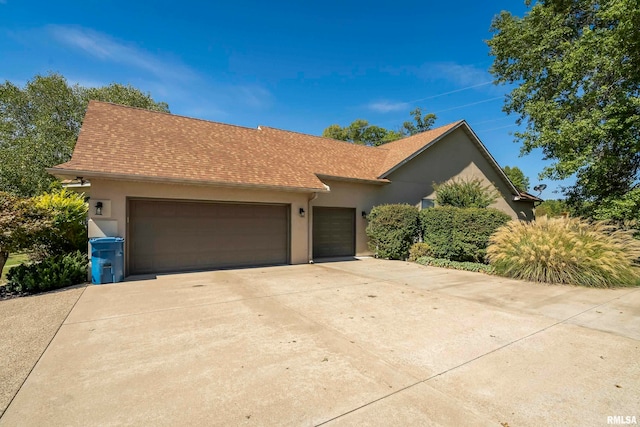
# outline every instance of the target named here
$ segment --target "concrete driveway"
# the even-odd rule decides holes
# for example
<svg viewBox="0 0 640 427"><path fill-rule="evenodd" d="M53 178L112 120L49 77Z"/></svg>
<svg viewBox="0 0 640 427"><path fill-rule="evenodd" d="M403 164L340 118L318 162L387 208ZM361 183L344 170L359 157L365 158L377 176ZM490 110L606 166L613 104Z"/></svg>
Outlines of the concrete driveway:
<svg viewBox="0 0 640 427"><path fill-rule="evenodd" d="M469 425L537 426L546 425L606 425L610 416L640 417L640 289L603 290L530 284L477 274L421 266L409 263L365 259L357 261L170 275L149 279L87 288L0 420L1 425Z"/></svg>

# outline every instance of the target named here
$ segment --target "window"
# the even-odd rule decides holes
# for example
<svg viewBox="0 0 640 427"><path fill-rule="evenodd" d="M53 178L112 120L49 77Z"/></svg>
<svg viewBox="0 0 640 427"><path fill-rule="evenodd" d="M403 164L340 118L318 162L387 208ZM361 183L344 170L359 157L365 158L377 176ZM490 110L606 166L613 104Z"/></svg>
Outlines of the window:
<svg viewBox="0 0 640 427"><path fill-rule="evenodd" d="M421 209L425 209L434 207L434 200L430 198L423 198L421 201Z"/></svg>

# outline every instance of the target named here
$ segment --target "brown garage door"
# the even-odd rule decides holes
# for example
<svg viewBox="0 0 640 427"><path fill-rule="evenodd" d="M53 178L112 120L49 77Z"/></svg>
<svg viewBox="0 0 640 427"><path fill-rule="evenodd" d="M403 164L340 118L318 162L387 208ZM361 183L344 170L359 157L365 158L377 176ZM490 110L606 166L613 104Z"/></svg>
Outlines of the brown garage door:
<svg viewBox="0 0 640 427"><path fill-rule="evenodd" d="M180 201L129 200L129 222L128 245L129 274L135 274L220 268L231 267L285 264L289 262L289 205L211 203Z"/></svg>
<svg viewBox="0 0 640 427"><path fill-rule="evenodd" d="M313 258L332 257L355 256L355 209L349 208L317 207L313 207Z"/></svg>

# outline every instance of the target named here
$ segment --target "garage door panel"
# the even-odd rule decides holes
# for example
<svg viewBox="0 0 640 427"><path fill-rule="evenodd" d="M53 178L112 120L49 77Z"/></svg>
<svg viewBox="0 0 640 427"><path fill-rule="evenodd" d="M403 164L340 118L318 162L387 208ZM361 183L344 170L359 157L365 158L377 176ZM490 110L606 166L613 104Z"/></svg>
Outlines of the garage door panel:
<svg viewBox="0 0 640 427"><path fill-rule="evenodd" d="M351 256L355 256L355 209L351 208L314 207L313 212L313 258Z"/></svg>
<svg viewBox="0 0 640 427"><path fill-rule="evenodd" d="M276 205L131 200L129 206L129 269L131 274L258 265L285 264L289 262L289 205Z"/></svg>

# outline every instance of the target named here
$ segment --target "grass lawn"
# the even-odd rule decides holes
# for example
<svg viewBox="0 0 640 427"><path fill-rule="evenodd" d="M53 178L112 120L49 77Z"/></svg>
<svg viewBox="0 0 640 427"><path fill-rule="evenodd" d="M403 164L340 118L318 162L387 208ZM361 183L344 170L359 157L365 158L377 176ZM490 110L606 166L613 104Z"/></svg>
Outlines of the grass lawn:
<svg viewBox="0 0 640 427"><path fill-rule="evenodd" d="M9 269L14 266L21 264L28 261L28 254L11 254L8 259L3 269L1 274L0 283L4 283L6 280L6 275Z"/></svg>

